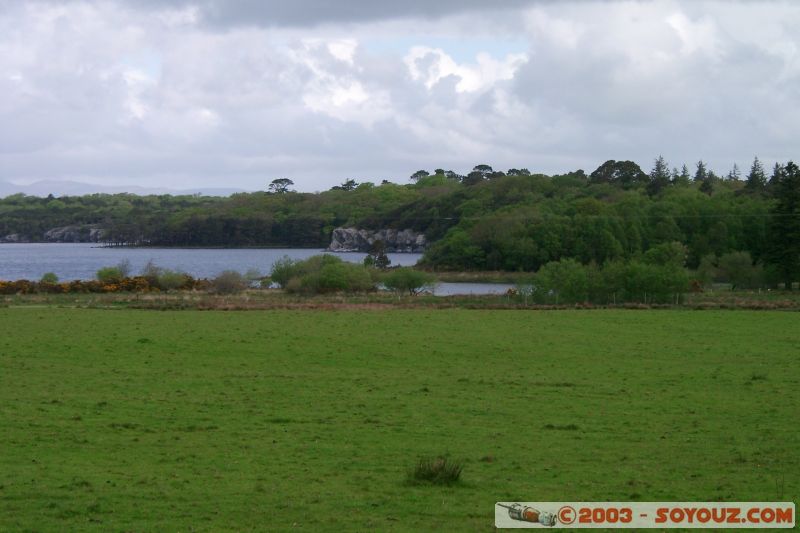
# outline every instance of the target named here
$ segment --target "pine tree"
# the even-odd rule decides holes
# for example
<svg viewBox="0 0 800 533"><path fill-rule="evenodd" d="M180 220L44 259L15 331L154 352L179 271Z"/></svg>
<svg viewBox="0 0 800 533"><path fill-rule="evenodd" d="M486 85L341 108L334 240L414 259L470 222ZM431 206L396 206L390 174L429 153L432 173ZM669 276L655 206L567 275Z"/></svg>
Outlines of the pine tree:
<svg viewBox="0 0 800 533"><path fill-rule="evenodd" d="M791 290L793 281L800 279L800 168L791 161L778 172L773 192L777 202L771 213L772 217L770 227L770 244L767 255L767 262L774 267L776 272L784 283L787 290Z"/></svg>
<svg viewBox="0 0 800 533"><path fill-rule="evenodd" d="M776 190L781 178L784 171L784 166L779 163L776 163L773 168L773 172L768 182L767 187L768 191L772 193Z"/></svg>
<svg viewBox="0 0 800 533"><path fill-rule="evenodd" d="M690 184L691 180L691 176L688 169L687 165L683 163L681 170L673 169L673 173L672 184L680 186L686 186Z"/></svg>
<svg viewBox="0 0 800 533"><path fill-rule="evenodd" d="M701 182L699 190L704 193L710 196L713 193L714 187L720 178L711 170L707 170L705 178Z"/></svg>
<svg viewBox="0 0 800 533"><path fill-rule="evenodd" d="M726 179L730 181L736 181L740 180L741 176L741 172L738 166L735 162L732 169L727 175Z"/></svg>
<svg viewBox="0 0 800 533"><path fill-rule="evenodd" d="M669 167L663 156L660 155L655 161L654 166L650 173L650 180L647 187L648 194L655 195L660 192L670 184L671 178Z"/></svg>
<svg viewBox="0 0 800 533"><path fill-rule="evenodd" d="M694 177L694 181L700 183L704 182L708 176L708 172L705 164L701 159L696 166L697 168Z"/></svg>
<svg viewBox="0 0 800 533"><path fill-rule="evenodd" d="M766 177L763 166L757 156L755 157L749 173L746 179L745 190L751 193L760 193L765 191L767 184Z"/></svg>

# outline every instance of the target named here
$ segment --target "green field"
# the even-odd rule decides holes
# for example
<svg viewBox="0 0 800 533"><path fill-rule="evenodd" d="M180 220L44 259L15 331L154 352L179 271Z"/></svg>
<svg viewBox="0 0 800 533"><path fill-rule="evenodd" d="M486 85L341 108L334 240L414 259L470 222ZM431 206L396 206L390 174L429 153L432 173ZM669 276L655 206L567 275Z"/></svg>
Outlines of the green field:
<svg viewBox="0 0 800 533"><path fill-rule="evenodd" d="M0 309L0 531L100 531L403 530L490 531L496 501L630 500L797 501L800 494L800 317L797 313L733 311L573 311L365 310L225 312L61 309L44 307ZM408 484L406 474L419 457L443 454L465 461L461 484L448 487Z"/></svg>

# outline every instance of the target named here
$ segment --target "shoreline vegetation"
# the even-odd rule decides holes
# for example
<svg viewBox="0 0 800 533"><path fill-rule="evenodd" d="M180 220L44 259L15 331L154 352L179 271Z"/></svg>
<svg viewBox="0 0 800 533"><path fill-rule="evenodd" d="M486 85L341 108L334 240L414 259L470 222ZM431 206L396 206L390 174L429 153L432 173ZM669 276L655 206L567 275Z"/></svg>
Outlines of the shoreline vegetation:
<svg viewBox="0 0 800 533"><path fill-rule="evenodd" d="M419 268L391 267L388 258L380 248L367 255L362 264L345 261L335 255L322 253L299 261L286 256L274 262L268 275L254 269L244 273L227 270L210 279L196 278L185 272L163 268L150 261L135 275L128 260L98 269L95 280L61 281L54 272L45 273L40 280L0 281L0 305L60 305L84 307L129 307L163 309L267 309L285 307L304 307L392 306L432 308L453 307L503 309L631 308L636 309L687 308L800 309L800 296L795 296L790 285L766 288L761 270L752 265L746 253L733 254L725 261L692 272L684 267L685 247L677 242L653 247L640 261L610 262L603 265L583 265L571 259L548 263L535 273L477 272L449 272L436 274ZM434 294L437 283L497 283L514 284L502 294L438 296Z"/></svg>
<svg viewBox="0 0 800 533"><path fill-rule="evenodd" d="M60 294L42 293L0 295L0 308L46 307L51 308L172 310L223 310L236 311L285 309L332 310L361 309L375 310L392 309L421 309L430 310L449 309L545 311L556 310L725 310L800 311L800 291L740 291L718 290L711 292L684 294L679 303L650 303L634 302L611 304L576 303L572 304L540 304L525 300L520 294L435 296L430 294L400 295L387 291L351 294L335 293L309 296L289 293L281 289L248 289L237 294L218 294L195 290L181 290L166 292L113 292Z"/></svg>

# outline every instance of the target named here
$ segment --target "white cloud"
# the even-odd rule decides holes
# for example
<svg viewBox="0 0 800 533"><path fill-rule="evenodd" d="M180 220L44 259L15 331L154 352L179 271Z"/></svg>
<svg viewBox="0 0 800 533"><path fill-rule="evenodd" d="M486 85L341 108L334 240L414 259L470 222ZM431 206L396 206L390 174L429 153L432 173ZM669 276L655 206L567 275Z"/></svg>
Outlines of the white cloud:
<svg viewBox="0 0 800 533"><path fill-rule="evenodd" d="M113 1L5 3L0 19L0 180L75 179L149 185L262 187L268 176L290 176L305 190L324 189L345 179L402 179L415 169L443 167L466 171L478 162L554 173L583 166L589 171L607 158L635 159L645 166L661 152L675 165L707 158L723 173L736 160L743 169L756 152L765 160L794 158L800 123L800 4L785 2L736 2L657 0L649 2L515 2L500 10L483 3L413 3L406 6L364 5L362 14L351 16L319 3L313 30L301 25L300 11L276 4L249 17L232 3L128 2ZM381 48L367 46L380 38Z"/></svg>
<svg viewBox="0 0 800 533"><path fill-rule="evenodd" d="M414 46L404 58L407 67L412 79L422 81L427 88L431 88L442 79L452 76L459 78L456 88L457 92L471 92L483 90L493 86L497 81L512 79L516 70L527 60L526 54L510 54L501 60L497 60L485 53L478 54L474 64L458 63L442 49L423 46Z"/></svg>

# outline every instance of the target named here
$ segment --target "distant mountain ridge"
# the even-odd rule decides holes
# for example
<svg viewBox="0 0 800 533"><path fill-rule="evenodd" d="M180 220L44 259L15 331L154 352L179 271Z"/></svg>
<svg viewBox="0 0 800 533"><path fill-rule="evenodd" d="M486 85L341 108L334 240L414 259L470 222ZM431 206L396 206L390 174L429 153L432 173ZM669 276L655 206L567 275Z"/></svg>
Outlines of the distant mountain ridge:
<svg viewBox="0 0 800 533"><path fill-rule="evenodd" d="M165 187L115 186L98 185L74 181L44 180L25 185L20 185L0 180L0 198L20 193L32 196L46 197L51 194L55 196L80 196L90 194L109 194L128 193L142 196L155 194L188 195L199 194L205 196L229 196L236 193L249 192L243 189L233 188L200 187L193 189L176 189Z"/></svg>

